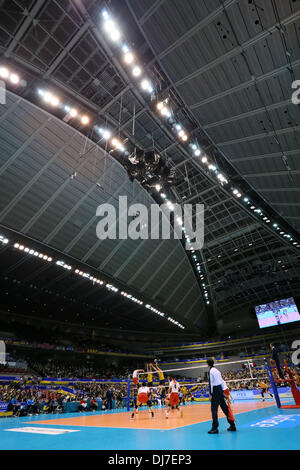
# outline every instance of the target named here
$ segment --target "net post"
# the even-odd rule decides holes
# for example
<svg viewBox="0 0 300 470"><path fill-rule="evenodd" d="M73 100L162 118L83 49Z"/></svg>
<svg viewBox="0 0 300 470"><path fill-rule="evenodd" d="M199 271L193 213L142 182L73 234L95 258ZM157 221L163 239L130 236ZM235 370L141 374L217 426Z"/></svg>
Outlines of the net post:
<svg viewBox="0 0 300 470"><path fill-rule="evenodd" d="M280 399L278 392L273 376L270 366L266 363L265 362L265 366L269 380L271 384L274 394L276 402L278 408L281 408L281 404Z"/></svg>
<svg viewBox="0 0 300 470"><path fill-rule="evenodd" d="M131 382L132 381L128 380L127 385L127 411L130 411L130 386Z"/></svg>

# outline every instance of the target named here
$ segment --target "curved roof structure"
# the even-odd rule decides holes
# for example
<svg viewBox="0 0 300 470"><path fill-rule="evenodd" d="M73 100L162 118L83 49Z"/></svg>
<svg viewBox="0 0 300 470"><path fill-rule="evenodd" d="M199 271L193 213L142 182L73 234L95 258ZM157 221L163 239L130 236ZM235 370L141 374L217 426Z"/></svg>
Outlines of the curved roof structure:
<svg viewBox="0 0 300 470"><path fill-rule="evenodd" d="M0 135L1 161L0 176L1 180L0 197L1 201L0 224L41 243L108 276L120 285L159 306L162 310L174 314L178 320L190 322L199 321L204 308L196 277L180 240L153 240L112 239L102 240L97 238L96 227L100 219L96 212L99 205L108 203L115 207L117 216L116 225L119 221L119 196L126 196L128 206L139 203L149 208L154 201L149 193L135 181L131 182L123 166L100 147L76 130L16 95L8 93L6 104L0 107ZM185 297L181 296L183 291L189 294Z"/></svg>

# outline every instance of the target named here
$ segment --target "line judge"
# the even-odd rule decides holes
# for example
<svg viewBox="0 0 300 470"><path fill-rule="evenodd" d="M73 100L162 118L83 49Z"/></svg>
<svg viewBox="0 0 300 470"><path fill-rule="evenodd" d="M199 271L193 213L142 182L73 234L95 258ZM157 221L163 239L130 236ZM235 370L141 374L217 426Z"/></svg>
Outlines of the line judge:
<svg viewBox="0 0 300 470"><path fill-rule="evenodd" d="M236 428L233 415L230 408L227 404L225 399L224 392L229 391L222 377L221 373L218 369L214 367L214 361L211 357L207 361L208 366L210 367L208 375L209 383L209 392L211 400L211 405L212 419L213 421L211 430L207 433L212 434L218 434L218 428L219 424L218 419L218 407L220 406L222 410L225 415L230 426L227 430L230 431L236 431Z"/></svg>

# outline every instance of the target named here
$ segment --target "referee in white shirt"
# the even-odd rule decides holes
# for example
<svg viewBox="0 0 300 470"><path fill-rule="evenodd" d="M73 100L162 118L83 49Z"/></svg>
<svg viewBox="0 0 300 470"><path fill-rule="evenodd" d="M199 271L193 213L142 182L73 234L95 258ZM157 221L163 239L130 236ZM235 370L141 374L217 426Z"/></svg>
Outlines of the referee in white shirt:
<svg viewBox="0 0 300 470"><path fill-rule="evenodd" d="M212 434L218 434L218 424L219 426L218 417L218 410L219 404L230 425L230 427L226 430L231 431L236 431L236 427L234 421L228 418L229 412L224 396L223 391L227 389L226 385L219 370L214 367L214 360L211 358L207 360L208 367L210 367L208 375L209 381L209 391L211 398L211 407L213 423L212 424L212 429L207 433Z"/></svg>

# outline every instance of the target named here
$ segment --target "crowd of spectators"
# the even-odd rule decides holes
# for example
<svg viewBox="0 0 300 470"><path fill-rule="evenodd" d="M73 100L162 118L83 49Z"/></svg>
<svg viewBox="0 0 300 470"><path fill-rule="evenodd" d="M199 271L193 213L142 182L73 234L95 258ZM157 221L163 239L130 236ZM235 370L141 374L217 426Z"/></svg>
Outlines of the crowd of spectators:
<svg viewBox="0 0 300 470"><path fill-rule="evenodd" d="M113 379L115 378L127 380L132 372L128 367L118 366L98 367L97 365L83 365L82 362L72 364L59 360L49 360L46 362L41 362L35 361L29 362L30 369L35 376L41 377L68 378L105 379Z"/></svg>
<svg viewBox="0 0 300 470"><path fill-rule="evenodd" d="M24 380L17 383L11 383L0 386L0 402L4 402L8 403L7 412L13 412L14 416L36 415L42 413L55 413L62 412L67 403L78 402L78 412L86 411L109 410L113 408L120 408L124 406L124 401L127 395L127 389L126 385L119 383L114 384L110 383L97 384L89 383L85 384L80 382L73 383L70 389L70 393L63 393L59 390L47 389L40 389L37 384L33 385L28 385L29 380Z"/></svg>
<svg viewBox="0 0 300 470"><path fill-rule="evenodd" d="M7 412L12 412L14 416L36 415L40 413L52 413L62 411L62 407L63 397L47 397L44 391L34 388L27 387L25 381L20 383L11 383L1 386L0 387L0 402L4 402L8 403Z"/></svg>

